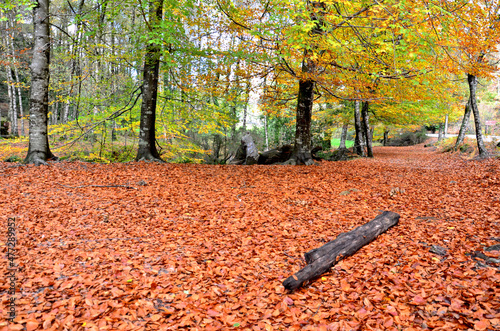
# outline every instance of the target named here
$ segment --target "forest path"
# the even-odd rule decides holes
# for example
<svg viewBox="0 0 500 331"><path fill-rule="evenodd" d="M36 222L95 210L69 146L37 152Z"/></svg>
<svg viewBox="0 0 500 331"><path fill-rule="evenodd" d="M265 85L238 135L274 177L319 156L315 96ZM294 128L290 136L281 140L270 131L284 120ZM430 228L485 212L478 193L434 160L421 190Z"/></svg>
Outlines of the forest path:
<svg viewBox="0 0 500 331"><path fill-rule="evenodd" d="M7 251L7 217L15 217L17 242L15 261L18 265L16 304L18 326L57 327L64 324L68 328L150 330L182 328L205 330L240 328L267 330L342 330L403 328L494 329L500 327L499 265L480 265L468 254L478 251L498 259L499 251L485 252L483 248L497 243L500 238L500 162L496 160L473 161L419 147L376 147L374 159L360 159L342 162L322 162L317 166L214 166L210 165L131 163L121 164L53 163L48 167L13 167L8 163L0 163L0 207L5 223L0 239L3 256ZM323 277L293 293L285 293L282 281L304 266L302 254L374 218L383 209L401 214L400 223L352 256L342 261ZM0 311L8 310L7 280L4 276L0 281ZM439 256L429 252L431 244L447 248L447 255ZM7 274L7 263L0 263L0 273ZM5 322L0 322L0 330L6 329Z"/></svg>

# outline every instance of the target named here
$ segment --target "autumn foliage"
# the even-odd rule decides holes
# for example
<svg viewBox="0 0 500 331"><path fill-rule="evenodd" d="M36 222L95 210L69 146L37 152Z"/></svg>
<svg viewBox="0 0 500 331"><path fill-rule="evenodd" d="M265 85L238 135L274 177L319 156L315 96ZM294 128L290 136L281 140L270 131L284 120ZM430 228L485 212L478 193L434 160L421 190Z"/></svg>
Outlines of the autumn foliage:
<svg viewBox="0 0 500 331"><path fill-rule="evenodd" d="M475 250L497 259L499 251L484 251L484 247L498 244L500 211L500 166L497 160L470 161L429 151L423 147L397 148L375 148L376 158L341 162L324 162L317 166L220 166L137 163L116 164L54 163L48 167L0 165L2 180L0 206L5 223L8 216L17 218L18 282L16 323L0 322L0 330L168 330L172 329L209 330L243 329L248 330L420 330L426 328L440 330L491 330L500 328L499 266L473 257ZM292 293L287 293L281 284L284 279L304 266L302 254L374 218L380 210L391 210L402 215L399 224L313 282ZM9 295L2 290L0 311L5 316ZM446 248L446 255L442 256L429 252L432 244ZM4 257L6 231L1 231L1 250ZM0 278L1 288L7 289L6 278ZM6 272L6 262L0 263L2 275Z"/></svg>

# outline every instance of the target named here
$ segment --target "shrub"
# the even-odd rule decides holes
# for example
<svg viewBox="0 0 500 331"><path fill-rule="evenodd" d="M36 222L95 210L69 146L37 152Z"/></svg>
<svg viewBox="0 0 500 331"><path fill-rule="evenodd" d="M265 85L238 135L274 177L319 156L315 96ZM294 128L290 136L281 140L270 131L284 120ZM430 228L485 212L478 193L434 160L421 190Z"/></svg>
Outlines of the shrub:
<svg viewBox="0 0 500 331"><path fill-rule="evenodd" d="M390 146L409 146L419 144L424 142L427 138L427 132L424 128L423 130L412 132L408 131L404 132L400 135L389 140L387 145Z"/></svg>
<svg viewBox="0 0 500 331"><path fill-rule="evenodd" d="M10 156L5 159L4 158L4 162L21 162L22 160L22 158L17 155L12 155Z"/></svg>

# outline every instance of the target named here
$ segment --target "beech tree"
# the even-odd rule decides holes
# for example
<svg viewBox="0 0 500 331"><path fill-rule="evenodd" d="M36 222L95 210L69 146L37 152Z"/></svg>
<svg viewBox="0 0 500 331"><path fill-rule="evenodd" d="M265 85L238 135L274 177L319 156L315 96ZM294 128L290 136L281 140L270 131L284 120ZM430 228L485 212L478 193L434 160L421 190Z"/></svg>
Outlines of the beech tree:
<svg viewBox="0 0 500 331"><path fill-rule="evenodd" d="M37 0L33 9L34 39L33 56L31 66L31 88L29 114L29 147L27 155L24 162L38 165L43 164L47 164L46 160L56 159L50 150L48 141L47 126L49 81L50 75L49 71L50 55L50 38L49 15L49 0Z"/></svg>
<svg viewBox="0 0 500 331"><path fill-rule="evenodd" d="M438 45L445 50L446 57L442 61L442 68L457 75L465 74L468 86L469 96L465 109L460 133L456 142L456 147L462 142L465 132L465 128L469 121L470 113L474 114L474 120L477 145L480 157L488 157L488 153L485 147L482 135L482 126L477 101L477 91L478 77L487 78L496 70L495 65L500 40L500 2L496 0L483 0L464 4L458 2L442 3L426 3L429 14L429 27L439 41ZM442 32L446 30L446 36Z"/></svg>
<svg viewBox="0 0 500 331"><path fill-rule="evenodd" d="M142 101L141 108L140 122L139 145L136 160L141 161L145 160L152 161L162 161L156 147L156 131L155 127L156 121L156 112L158 89L159 68L160 66L161 46L155 41L149 40L146 49L143 73ZM149 1L149 22L148 24L151 34L158 30L158 23L162 20L163 4L163 0Z"/></svg>
<svg viewBox="0 0 500 331"><path fill-rule="evenodd" d="M342 101L357 102L358 153L371 154L369 140L376 123L408 127L443 117L447 109L432 110L430 99L445 95L428 91L447 91L446 75L469 74L478 78L487 77L486 62L491 59L492 47L498 39L494 10L490 20L483 19L485 8L493 8L497 0L478 6L474 3L413 0L404 2L389 0L382 2L305 0L221 0L168 2L160 0L120 2L116 0L72 0L51 3L52 56L48 102L52 135L65 139L80 139L86 150L90 144L89 158L106 160L115 150L106 147L107 131L111 129L111 146L122 149L131 140L134 151L126 150L137 160L161 160L159 150L161 145L163 159L175 160L184 157L223 161L243 130L250 126L252 95L261 94L260 110L265 114L265 136L276 136L276 144L294 144L290 163L310 165L313 134L324 139L323 125L316 125L321 106ZM15 84L20 97L15 71L8 70L6 79ZM459 98L455 92L454 97L434 102L444 104L450 100L452 109ZM353 125L354 110L349 108L349 119L341 123ZM35 106L31 123L39 128ZM9 18L9 29L21 22ZM32 87L35 98L37 79L34 74ZM9 4L26 0L7 0ZM477 26L472 26L475 18L479 18ZM11 83L11 101L15 91ZM47 143L47 156L52 157ZM475 80L469 76L473 89ZM465 34L472 30L472 38Z"/></svg>

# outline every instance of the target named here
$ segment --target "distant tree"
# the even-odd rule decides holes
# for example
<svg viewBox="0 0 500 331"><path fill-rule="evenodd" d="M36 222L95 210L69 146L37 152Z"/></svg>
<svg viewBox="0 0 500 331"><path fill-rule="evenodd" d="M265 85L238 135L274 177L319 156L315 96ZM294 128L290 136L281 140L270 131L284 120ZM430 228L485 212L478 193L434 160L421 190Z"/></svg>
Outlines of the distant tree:
<svg viewBox="0 0 500 331"><path fill-rule="evenodd" d="M498 1L477 0L466 4L452 2L448 3L443 3L442 7L436 5L435 11L429 17L429 23L437 37L447 42L440 42L442 48L446 50L447 57L442 61L445 69L456 74L466 73L469 90L469 99L466 106L462 124L463 129L468 123L471 111L474 116L477 145L480 157L489 157L483 141L481 123L476 96L477 90L478 78L488 77L497 69L494 64L498 59L498 45L500 41L500 6ZM457 144L464 136L458 135ZM441 15L444 11L447 15ZM447 32L443 36L443 31Z"/></svg>

